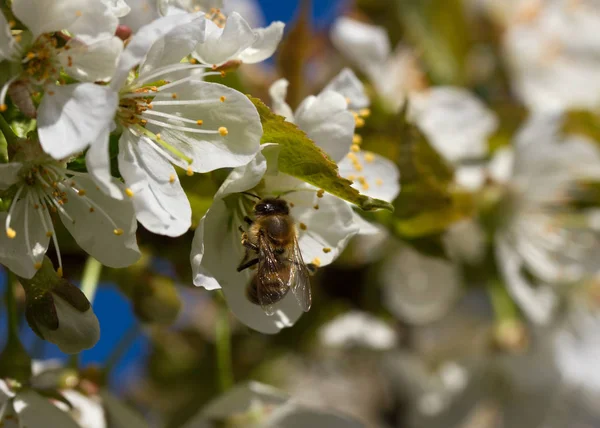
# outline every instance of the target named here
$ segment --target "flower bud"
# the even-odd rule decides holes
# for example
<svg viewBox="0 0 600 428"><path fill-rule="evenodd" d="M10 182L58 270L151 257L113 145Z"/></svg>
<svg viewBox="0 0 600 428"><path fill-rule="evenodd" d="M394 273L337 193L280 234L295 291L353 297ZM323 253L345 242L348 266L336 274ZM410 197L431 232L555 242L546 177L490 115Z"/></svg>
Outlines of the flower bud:
<svg viewBox="0 0 600 428"><path fill-rule="evenodd" d="M49 259L45 259L42 267L31 280L21 279L26 295L26 318L33 331L42 338L57 345L63 352L71 354L93 347L99 339L100 332L98 320L93 311L90 303L81 290L58 276L54 270Z"/></svg>

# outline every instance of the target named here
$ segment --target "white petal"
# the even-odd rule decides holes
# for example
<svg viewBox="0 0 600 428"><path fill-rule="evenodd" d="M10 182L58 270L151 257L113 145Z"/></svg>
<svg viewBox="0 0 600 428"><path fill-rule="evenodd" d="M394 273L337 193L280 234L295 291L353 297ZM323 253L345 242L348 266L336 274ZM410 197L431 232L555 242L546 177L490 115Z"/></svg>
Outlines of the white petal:
<svg viewBox="0 0 600 428"><path fill-rule="evenodd" d="M88 43L86 43L81 40L74 38L68 42L69 50L63 50L59 53L58 57L66 73L75 79L87 82L104 81L108 81L113 75L115 71L118 58L123 49L123 42L117 37L111 37Z"/></svg>
<svg viewBox="0 0 600 428"><path fill-rule="evenodd" d="M372 223L366 220L359 214L354 210L353 211L354 221L359 229L358 235L376 235L381 233L380 227L378 227L376 223Z"/></svg>
<svg viewBox="0 0 600 428"><path fill-rule="evenodd" d="M108 7L110 11L115 17L120 18L125 16L129 13L131 9L129 5L127 4L125 0L102 0Z"/></svg>
<svg viewBox="0 0 600 428"><path fill-rule="evenodd" d="M11 239L7 237L4 227L8 213L0 213L0 226L2 229L0 232L0 262L17 275L26 278L30 278L34 276L37 271L34 266L37 263L41 263L49 245L49 238L46 234L50 230L45 230L42 226L38 213L28 201L24 199L20 199L15 204L10 226L15 230L16 234L15 238ZM27 244L27 237L29 241L29 247ZM27 234L24 228L28 229Z"/></svg>
<svg viewBox="0 0 600 428"><path fill-rule="evenodd" d="M467 219L452 224L446 231L443 237L443 241L449 255L455 260L460 260L472 264L479 263L485 255L486 237L485 232L479 223L471 219Z"/></svg>
<svg viewBox="0 0 600 428"><path fill-rule="evenodd" d="M240 53L237 58L243 62L248 64L261 62L272 56L276 50L283 36L285 24L283 22L277 21L270 24L268 27L255 29L253 31L257 38L255 42L249 47Z"/></svg>
<svg viewBox="0 0 600 428"><path fill-rule="evenodd" d="M45 152L56 159L62 159L79 152L98 139L112 123L118 104L118 94L112 91L106 86L101 86L89 83L78 84L52 87L47 90L38 109L38 131L41 145Z"/></svg>
<svg viewBox="0 0 600 428"><path fill-rule="evenodd" d="M361 428L365 426L362 423L349 417L331 412L313 409L304 408L293 403L275 410L265 428L293 428L316 427L341 428Z"/></svg>
<svg viewBox="0 0 600 428"><path fill-rule="evenodd" d="M245 20L238 14L234 12L227 19L224 29L219 28L211 21L207 21L206 26L207 33L205 41L197 46L194 53L195 58L206 64L221 64L229 60L238 58L239 54L254 44L258 39L258 35L254 33Z"/></svg>
<svg viewBox="0 0 600 428"><path fill-rule="evenodd" d="M269 89L269 93L272 103L272 108L273 112L286 118L287 121L294 123L294 115L291 107L287 104L285 100L287 96L287 89L290 83L285 79L279 79L272 84Z"/></svg>
<svg viewBox="0 0 600 428"><path fill-rule="evenodd" d="M461 284L461 278L456 265L445 260L424 255L408 247L404 247L394 253L386 260L381 272L384 296L383 303L397 317L409 323L417 325L427 324L440 319L452 308L459 295Z"/></svg>
<svg viewBox="0 0 600 428"><path fill-rule="evenodd" d="M165 35L154 42L140 68L139 78L141 79L146 74L157 68L178 63L185 57L191 53L196 45L204 40L205 32L206 20L203 16L195 19L190 22L177 26Z"/></svg>
<svg viewBox="0 0 600 428"><path fill-rule="evenodd" d="M507 183L510 179L512 175L514 162L514 150L510 147L505 147L497 150L489 164L489 172L490 178L499 183Z"/></svg>
<svg viewBox="0 0 600 428"><path fill-rule="evenodd" d="M17 60L19 56L19 51L18 51L16 42L11 33L11 30L6 19L2 13L0 13L0 61L5 60Z"/></svg>
<svg viewBox="0 0 600 428"><path fill-rule="evenodd" d="M91 143L90 147L86 154L86 166L91 177L102 191L113 198L122 200L124 196L122 188L116 184L111 174L111 166L109 148L110 141L109 136L110 131L109 128L105 128L96 141Z"/></svg>
<svg viewBox="0 0 600 428"><path fill-rule="evenodd" d="M413 94L411 98L411 114L414 114L414 120L427 136L435 149L451 162L456 162L472 158L479 158L487 155L487 139L496 128L498 124L496 117L486 106L467 90L453 87L435 87L425 92Z"/></svg>
<svg viewBox="0 0 600 428"><path fill-rule="evenodd" d="M141 64L155 42L178 26L184 25L193 20L195 16L191 14L178 14L157 19L140 28L131 40L123 52L117 65L117 70L111 82L111 87L118 91L125 83L130 71L135 67Z"/></svg>
<svg viewBox="0 0 600 428"><path fill-rule="evenodd" d="M41 34L63 30L67 30L77 36L101 37L112 36L117 28L118 20L104 2L96 0L57 0L50 2L43 0L15 0L12 4L12 9L16 16L33 34L35 38Z"/></svg>
<svg viewBox="0 0 600 428"><path fill-rule="evenodd" d="M348 104L343 96L337 92L325 91L316 96L308 96L301 104L295 112L295 123L321 148L336 162L340 161L350 150L355 127L355 118L347 109Z"/></svg>
<svg viewBox="0 0 600 428"><path fill-rule="evenodd" d="M487 171L485 165L468 165L462 166L456 166L454 180L458 186L460 186L470 191L474 192L482 189L485 184Z"/></svg>
<svg viewBox="0 0 600 428"><path fill-rule="evenodd" d="M102 402L104 406L109 419L111 423L110 428L147 428L148 424L142 417L124 404L117 398L108 391L104 389L101 389L99 394L102 398Z"/></svg>
<svg viewBox="0 0 600 428"><path fill-rule="evenodd" d="M186 195L182 188L174 168L169 162L152 147L153 143L145 137L137 138L129 132L124 132L119 141L119 169L128 187L133 190L134 194L132 198L138 220L150 231L159 234L170 236L179 236L185 233L191 225L191 208Z"/></svg>
<svg viewBox="0 0 600 428"><path fill-rule="evenodd" d="M291 292L281 302L277 304L275 314L271 316L267 316L260 306L255 305L246 298L246 287L255 271L248 269L242 272L236 272L237 267L244 256L244 249L241 243L241 234L236 228L244 223L242 219L231 218L231 214L222 200L215 200L212 206L201 221L203 225L197 231L192 246L192 266L194 274L194 284L211 289L216 288L217 283L222 287L229 308L240 321L249 327L265 334L275 334L285 327L290 327L300 316L303 312Z"/></svg>
<svg viewBox="0 0 600 428"><path fill-rule="evenodd" d="M324 91L334 91L341 94L349 102L348 107L352 109L359 109L369 107L370 101L365 91L364 85L362 83L356 76L352 70L348 68L344 68L324 89Z"/></svg>
<svg viewBox="0 0 600 428"><path fill-rule="evenodd" d="M11 186L19 181L19 176L18 174L21 169L23 165L18 162L11 162L4 164L0 164L0 190L5 190Z"/></svg>
<svg viewBox="0 0 600 428"><path fill-rule="evenodd" d="M85 194L81 197L71 186L61 189L68 194L68 201L63 205L64 209L75 222L73 223L66 217L61 214L61 218L65 226L73 236L82 249L106 266L120 268L128 266L136 262L140 256L140 252L137 246L136 235L137 224L132 202L128 199L120 200L114 199L102 192L90 178L76 177L70 179L75 182L78 189L84 190ZM122 185L114 178L112 185L122 187ZM114 234L115 229L121 229L124 233L120 235ZM91 207L95 207L93 212L89 212ZM111 222L106 215L110 216Z"/></svg>
<svg viewBox="0 0 600 428"><path fill-rule="evenodd" d="M370 314L355 310L346 313L335 318L320 328L318 333L320 341L326 346L335 347L352 347L356 346L379 350L390 349L395 346L397 338L394 330L387 324Z"/></svg>
<svg viewBox="0 0 600 428"><path fill-rule="evenodd" d="M339 163L339 172L342 177L347 178L353 181L353 186L363 194L376 198L391 202L396 198L400 191L400 172L394 163L380 155L362 150L356 153L351 153Z"/></svg>
<svg viewBox="0 0 600 428"><path fill-rule="evenodd" d="M9 388L7 383L3 380L0 380L0 406L5 403L11 398L15 396L14 392Z"/></svg>
<svg viewBox="0 0 600 428"><path fill-rule="evenodd" d="M130 28L133 33L137 33L142 27L155 21L160 18L160 15L158 7L158 2L155 0L127 0L127 3L131 11L120 19L120 23Z"/></svg>
<svg viewBox="0 0 600 428"><path fill-rule="evenodd" d="M352 209L345 201L326 193L319 199L313 191L299 191L286 195L286 200L294 205L290 211L298 226L298 241L305 263L313 263L318 266L324 266L331 263L345 248L350 238L358 232L359 228L354 222L354 217ZM271 182L283 182L284 178L280 176L268 181ZM301 226L306 225L306 230Z"/></svg>
<svg viewBox="0 0 600 428"><path fill-rule="evenodd" d="M259 150L262 131L260 119L255 107L245 95L223 85L198 81L190 81L176 87L177 101L191 101L190 105L158 105L159 100L172 101L170 94L159 94L154 100L154 111L161 112L194 120L203 120L202 126L191 125L193 128L216 131L221 127L226 127L227 135L223 136L217 132L208 134L185 132L149 124L148 129L161 134L161 138L194 160L190 167L197 172L206 172L225 167L235 167L246 164L251 161ZM175 119L169 119L173 125L190 127L189 124L179 122ZM213 100L207 104L194 104L193 100ZM182 161L179 165L187 169L188 164ZM220 101L221 96L225 96L225 102Z"/></svg>
<svg viewBox="0 0 600 428"><path fill-rule="evenodd" d="M372 76L378 73L377 69L382 67L390 54L391 50L387 33L383 27L366 24L349 18L342 17L336 20L331 31L331 39L335 47L358 66L364 73Z"/></svg>
<svg viewBox="0 0 600 428"><path fill-rule="evenodd" d="M39 323L37 325L45 340L55 344L60 348L62 352L70 354L82 352L80 351L91 348L98 342L100 335L100 328L98 320L96 316L91 308L82 313L61 297L53 293L54 305L58 319L59 327L55 330L51 330Z"/></svg>
<svg viewBox="0 0 600 428"><path fill-rule="evenodd" d="M34 391L25 389L17 394L14 401L14 406L19 418L20 426L34 428L39 427L54 426L64 428L79 428L79 425L66 413L54 406L48 399L43 397Z"/></svg>
<svg viewBox="0 0 600 428"><path fill-rule="evenodd" d="M290 400L287 394L273 387L253 381L238 385L228 391L223 395L208 403L201 411L203 417L210 419L218 420L227 418L235 414L242 414L250 410L255 402L270 407L277 407Z"/></svg>
<svg viewBox="0 0 600 428"><path fill-rule="evenodd" d="M497 235L495 248L496 252L496 259L506 284L508 291L522 309L533 322L544 325L550 322L554 311L558 302L556 296L549 287L545 284L540 285L536 288L533 284L529 283L521 271L523 265L523 261L518 254L507 242L505 238Z"/></svg>
<svg viewBox="0 0 600 428"><path fill-rule="evenodd" d="M107 424L102 404L92 397L88 397L75 390L68 389L61 391L62 395L66 398L73 407L72 416L82 428L106 428Z"/></svg>

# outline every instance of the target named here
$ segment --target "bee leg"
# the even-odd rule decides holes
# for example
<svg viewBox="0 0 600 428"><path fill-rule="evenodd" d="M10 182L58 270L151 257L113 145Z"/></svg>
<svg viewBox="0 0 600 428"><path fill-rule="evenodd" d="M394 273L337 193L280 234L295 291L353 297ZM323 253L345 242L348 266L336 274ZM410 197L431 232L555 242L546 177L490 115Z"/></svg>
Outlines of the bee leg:
<svg viewBox="0 0 600 428"><path fill-rule="evenodd" d="M246 217L245 215L244 220L248 225L252 225L253 223L252 219L250 219L247 215Z"/></svg>
<svg viewBox="0 0 600 428"><path fill-rule="evenodd" d="M243 262L238 266L237 271L240 272L252 266L256 265L259 261L259 259L257 258L244 262Z"/></svg>
<svg viewBox="0 0 600 428"><path fill-rule="evenodd" d="M258 253L259 251L258 245L255 244L249 241L249 240L246 233L244 232L242 236L241 242L244 247Z"/></svg>

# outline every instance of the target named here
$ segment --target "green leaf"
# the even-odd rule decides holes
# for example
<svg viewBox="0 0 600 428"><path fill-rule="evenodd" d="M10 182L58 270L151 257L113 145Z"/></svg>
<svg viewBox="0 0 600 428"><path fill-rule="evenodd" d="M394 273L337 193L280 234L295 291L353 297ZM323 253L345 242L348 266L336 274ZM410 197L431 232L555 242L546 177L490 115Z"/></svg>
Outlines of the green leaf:
<svg viewBox="0 0 600 428"><path fill-rule="evenodd" d="M405 238L415 238L443 232L449 225L472 214L475 208L471 194L454 191L454 173L452 168L429 144L426 138L416 126L407 122L406 117L407 106L405 106L398 117L397 126L399 153L397 162L401 172L401 183L402 189L394 204L396 221L394 223L394 231Z"/></svg>
<svg viewBox="0 0 600 428"><path fill-rule="evenodd" d="M301 130L295 125L286 121L284 117L274 114L261 100L248 96L256 107L260 116L263 128L263 136L260 144L271 143L277 143L280 147L278 162L279 171L295 177L318 188L358 206L365 211L380 209L385 209L393 211L393 206L388 202L363 195L351 186L352 182L339 175L337 165Z"/></svg>
<svg viewBox="0 0 600 428"><path fill-rule="evenodd" d="M600 144L600 118L598 115L588 111L571 111L566 114L562 129L565 134L579 134L591 138L598 144Z"/></svg>

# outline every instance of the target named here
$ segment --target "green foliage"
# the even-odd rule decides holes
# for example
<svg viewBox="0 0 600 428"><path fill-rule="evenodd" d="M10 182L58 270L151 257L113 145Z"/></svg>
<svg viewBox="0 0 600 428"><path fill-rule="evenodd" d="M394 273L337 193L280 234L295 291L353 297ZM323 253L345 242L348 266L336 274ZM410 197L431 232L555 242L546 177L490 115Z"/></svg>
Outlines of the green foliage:
<svg viewBox="0 0 600 428"><path fill-rule="evenodd" d="M397 162L401 172L401 182L402 190L395 202L395 219L393 226L396 233L405 238L414 238L441 233L451 224L463 218L470 216L475 208L474 203L470 194L457 191L453 189L453 180L454 174L451 167L429 144L426 138L415 125L406 122L406 107L399 113L397 131L399 150Z"/></svg>
<svg viewBox="0 0 600 428"><path fill-rule="evenodd" d="M279 171L300 179L329 193L356 205L366 211L381 209L393 210L392 205L385 201L368 197L361 194L351 186L351 181L341 177L338 172L338 167L306 134L295 125L287 121L281 116L274 114L263 102L256 98L249 97L256 107L259 113L264 132L260 143L277 143L280 147L278 162Z"/></svg>
<svg viewBox="0 0 600 428"><path fill-rule="evenodd" d="M596 114L589 111L577 110L568 112L563 123L563 127L562 131L566 134L576 134L585 136L594 140L598 144L600 144L600 117Z"/></svg>

